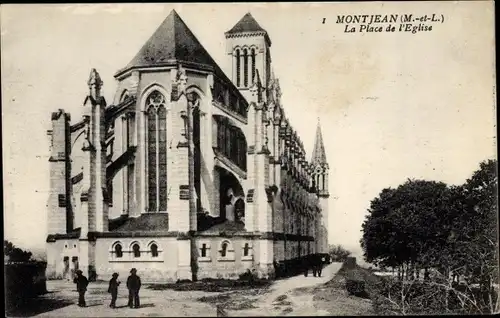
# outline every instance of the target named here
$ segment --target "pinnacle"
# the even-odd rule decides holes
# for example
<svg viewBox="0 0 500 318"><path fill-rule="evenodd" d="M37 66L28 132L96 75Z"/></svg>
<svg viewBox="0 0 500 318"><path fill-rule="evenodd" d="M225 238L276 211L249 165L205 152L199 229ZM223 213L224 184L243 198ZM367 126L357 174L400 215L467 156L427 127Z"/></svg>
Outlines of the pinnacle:
<svg viewBox="0 0 500 318"><path fill-rule="evenodd" d="M318 121L316 133L316 137L312 155L311 164L314 166L328 166L325 150L322 136L320 120L318 116Z"/></svg>

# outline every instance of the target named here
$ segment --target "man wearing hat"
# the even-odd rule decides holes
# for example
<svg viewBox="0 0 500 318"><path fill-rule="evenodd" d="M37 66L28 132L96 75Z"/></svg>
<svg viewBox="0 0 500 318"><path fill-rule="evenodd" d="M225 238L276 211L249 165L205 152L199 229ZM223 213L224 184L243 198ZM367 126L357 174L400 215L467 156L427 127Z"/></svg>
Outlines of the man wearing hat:
<svg viewBox="0 0 500 318"><path fill-rule="evenodd" d="M74 282L77 286L77 290L79 294L79 297L78 306L83 307L87 306L86 305L85 298L85 293L87 289L88 283L88 279L84 276L82 271L77 269L76 274L77 275L74 279Z"/></svg>
<svg viewBox="0 0 500 318"><path fill-rule="evenodd" d="M139 308L140 304L139 297L139 291L141 286L141 282L140 277L136 275L137 271L135 268L132 268L130 272L132 274L128 277L127 282L127 287L129 291L129 297L128 306L131 308Z"/></svg>
<svg viewBox="0 0 500 318"><path fill-rule="evenodd" d="M120 283L117 279L119 275L118 273L114 273L112 274L112 278L109 282L109 285L108 292L111 293L111 300L110 307L112 308L116 308L116 302L118 291L118 287L120 284Z"/></svg>

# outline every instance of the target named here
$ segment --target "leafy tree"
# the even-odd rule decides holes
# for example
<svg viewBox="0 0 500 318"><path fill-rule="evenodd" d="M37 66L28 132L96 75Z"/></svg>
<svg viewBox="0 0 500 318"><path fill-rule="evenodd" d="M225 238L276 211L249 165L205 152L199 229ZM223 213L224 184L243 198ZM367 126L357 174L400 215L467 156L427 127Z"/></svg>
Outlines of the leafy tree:
<svg viewBox="0 0 500 318"><path fill-rule="evenodd" d="M344 246L338 245L331 245L330 248L329 253L334 261L345 261L351 254L352 253L343 247Z"/></svg>
<svg viewBox="0 0 500 318"><path fill-rule="evenodd" d="M489 160L481 163L479 169L461 186L447 186L443 183L430 181L410 180L396 189L386 188L372 202L363 226L363 235L361 242L366 260L381 266L396 266L410 272L415 268L435 268L442 274L423 284L420 297L427 298L442 297L443 311L458 310L465 313L491 313L499 310L499 297L493 286L499 282L498 267L498 230L497 209L498 187L497 160ZM459 285L456 279L460 275L466 276L466 289L457 289ZM434 291L437 287L444 292L438 294ZM404 284L404 274L399 280ZM477 282L480 288L473 287ZM401 301L406 301L404 296Z"/></svg>
<svg viewBox="0 0 500 318"><path fill-rule="evenodd" d="M441 182L418 180L409 180L395 189L389 188L382 190L378 198L372 200L369 212L362 226L363 232L361 243L366 260L377 265L388 267L407 266L421 264L421 259L430 258L428 254L435 250L435 245L441 241L446 234L438 232L440 215L446 204L442 199L443 195L448 189L446 185Z"/></svg>
<svg viewBox="0 0 500 318"><path fill-rule="evenodd" d="M31 260L32 253L27 251L25 251L19 248L14 246L13 243L7 240L4 240L4 255L9 257L9 260L15 262L26 262Z"/></svg>

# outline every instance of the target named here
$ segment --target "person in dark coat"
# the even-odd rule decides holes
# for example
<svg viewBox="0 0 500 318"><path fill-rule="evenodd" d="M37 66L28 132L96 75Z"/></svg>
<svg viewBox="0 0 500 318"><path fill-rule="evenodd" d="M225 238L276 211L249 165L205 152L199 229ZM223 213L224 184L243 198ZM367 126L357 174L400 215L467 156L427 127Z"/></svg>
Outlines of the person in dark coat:
<svg viewBox="0 0 500 318"><path fill-rule="evenodd" d="M113 273L111 280L109 281L109 285L108 292L111 293L111 300L110 307L112 308L116 308L116 302L118 291L118 287L120 284L121 283L117 280L119 275L118 273Z"/></svg>
<svg viewBox="0 0 500 318"><path fill-rule="evenodd" d="M323 265L323 257L320 255L316 255L315 259L314 260L314 271L317 273L318 277L322 277L321 276ZM315 274L314 276L316 276Z"/></svg>
<svg viewBox="0 0 500 318"><path fill-rule="evenodd" d="M74 279L74 283L76 284L77 290L79 294L78 306L83 307L87 306L86 305L85 298L85 293L87 289L88 283L88 279L84 276L82 271L77 269L76 274L77 275Z"/></svg>
<svg viewBox="0 0 500 318"><path fill-rule="evenodd" d="M130 272L132 274L128 277L127 282L127 287L129 291L129 297L128 306L131 308L139 308L140 306L139 291L141 286L141 282L140 277L136 275L137 271L135 268L132 268Z"/></svg>

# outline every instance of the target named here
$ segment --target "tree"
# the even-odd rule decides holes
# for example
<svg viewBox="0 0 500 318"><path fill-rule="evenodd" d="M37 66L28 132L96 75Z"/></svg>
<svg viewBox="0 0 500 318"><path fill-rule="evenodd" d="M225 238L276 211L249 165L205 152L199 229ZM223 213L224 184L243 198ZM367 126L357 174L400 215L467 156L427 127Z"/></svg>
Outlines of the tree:
<svg viewBox="0 0 500 318"><path fill-rule="evenodd" d="M442 311L458 311L462 313L491 313L499 310L498 293L493 287L499 283L498 266L498 228L497 211L498 181L496 160L490 160L480 163L479 169L461 186L447 186L441 182L410 180L396 189L386 188L372 202L363 226L363 235L361 242L366 260L382 266L396 266L408 274L416 268L433 268L439 270L431 281L427 276L425 282L419 285L418 299L432 299L439 296L443 300L436 309L443 305ZM465 286L457 284L459 276L466 277ZM405 276L400 274L399 280L400 286L405 286ZM401 301L403 305L406 298L401 287ZM421 304L416 302L417 307L426 307L427 300ZM443 291L437 293L436 289Z"/></svg>
<svg viewBox="0 0 500 318"><path fill-rule="evenodd" d="M13 262L26 262L31 260L32 253L27 251L25 251L17 247L15 247L13 243L7 240L4 240L4 255L9 257L9 260Z"/></svg>
<svg viewBox="0 0 500 318"><path fill-rule="evenodd" d="M440 244L444 233L438 232L440 215L445 207L445 203L442 199L448 189L447 185L441 182L418 180L409 180L395 189L388 188L383 190L378 197L372 200L369 212L362 226L363 232L361 243L366 260L377 265L388 267L402 267L403 272L406 267L412 267L416 265L424 265L420 260L430 258L430 254L434 253L436 244Z"/></svg>
<svg viewBox="0 0 500 318"><path fill-rule="evenodd" d="M331 255L332 259L332 260L341 262L346 260L351 254L352 253L340 245L331 245L330 247L329 254Z"/></svg>

